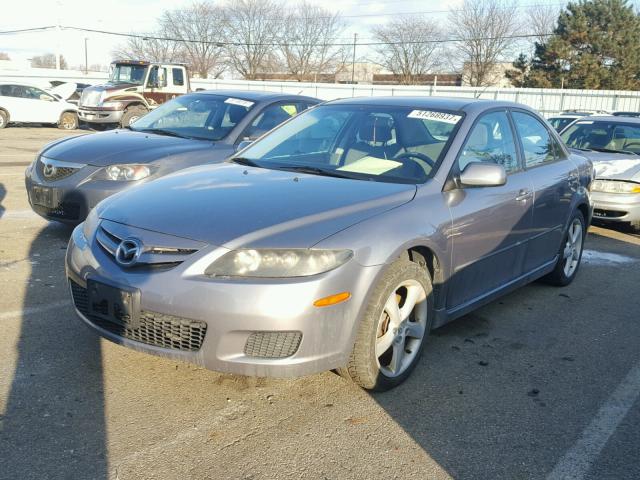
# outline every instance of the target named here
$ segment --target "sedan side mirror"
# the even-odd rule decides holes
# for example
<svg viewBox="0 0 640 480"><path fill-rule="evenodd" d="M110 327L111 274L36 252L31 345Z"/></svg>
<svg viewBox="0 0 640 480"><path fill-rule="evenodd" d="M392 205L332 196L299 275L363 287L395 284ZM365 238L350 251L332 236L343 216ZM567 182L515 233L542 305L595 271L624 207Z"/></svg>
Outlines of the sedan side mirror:
<svg viewBox="0 0 640 480"><path fill-rule="evenodd" d="M461 186L478 187L482 186L486 187L501 186L506 183L506 172L503 166L498 164L481 162L473 162L468 164L460 175L460 182Z"/></svg>

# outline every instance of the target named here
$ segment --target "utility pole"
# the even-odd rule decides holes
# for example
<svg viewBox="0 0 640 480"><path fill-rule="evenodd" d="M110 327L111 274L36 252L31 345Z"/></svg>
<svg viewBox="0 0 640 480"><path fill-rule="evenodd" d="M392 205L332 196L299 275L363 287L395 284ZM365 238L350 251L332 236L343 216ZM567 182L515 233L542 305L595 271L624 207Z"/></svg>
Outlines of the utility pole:
<svg viewBox="0 0 640 480"><path fill-rule="evenodd" d="M89 74L88 73L88 56L87 43L88 39L86 36L84 39L85 61L85 75Z"/></svg>
<svg viewBox="0 0 640 480"><path fill-rule="evenodd" d="M58 18L57 16L56 35L56 55L55 53L56 61L56 70L60 71L61 67L61 34L61 16L60 18L62 7L61 0L57 0L56 5L57 3L57 9Z"/></svg>
<svg viewBox="0 0 640 480"><path fill-rule="evenodd" d="M357 37L357 33L354 33L353 50L352 64L351 83L355 83L355 67L356 53Z"/></svg>

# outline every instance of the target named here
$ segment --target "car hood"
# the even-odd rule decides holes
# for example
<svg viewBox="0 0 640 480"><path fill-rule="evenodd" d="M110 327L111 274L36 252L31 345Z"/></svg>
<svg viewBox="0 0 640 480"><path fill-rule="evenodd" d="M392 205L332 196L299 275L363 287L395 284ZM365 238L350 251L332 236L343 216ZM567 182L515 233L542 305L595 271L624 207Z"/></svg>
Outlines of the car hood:
<svg viewBox="0 0 640 480"><path fill-rule="evenodd" d="M144 229L205 242L230 249L250 246L254 248L310 247L326 237L361 221L410 201L416 193L415 185L397 184L363 181L294 173L286 171L247 167L229 163L217 165L194 167L117 194L99 205L98 213L101 218Z"/></svg>
<svg viewBox="0 0 640 480"><path fill-rule="evenodd" d="M212 141L188 139L123 130L115 130L106 132L67 138L55 143L42 152L46 157L61 161L76 163L87 164L100 167L118 163L149 163L160 158L186 153L201 151L211 152L215 147Z"/></svg>
<svg viewBox="0 0 640 480"><path fill-rule="evenodd" d="M578 154L587 158L592 161L596 174L596 178L612 179L619 180L629 180L640 181L640 156L630 154L603 152L575 150L571 149Z"/></svg>

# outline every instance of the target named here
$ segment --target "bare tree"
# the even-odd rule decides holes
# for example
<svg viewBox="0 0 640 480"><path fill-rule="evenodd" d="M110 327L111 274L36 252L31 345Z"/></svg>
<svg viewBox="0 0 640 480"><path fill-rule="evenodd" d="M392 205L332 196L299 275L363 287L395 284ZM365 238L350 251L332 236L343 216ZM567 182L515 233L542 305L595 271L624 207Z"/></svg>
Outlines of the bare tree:
<svg viewBox="0 0 640 480"><path fill-rule="evenodd" d="M182 49L190 68L202 78L207 78L210 74L217 79L223 72L225 68L223 57L223 45L220 43L224 34L224 9L207 2L194 2L189 6L169 11L165 11L161 17L160 22L161 29L166 36L182 41Z"/></svg>
<svg viewBox="0 0 640 480"><path fill-rule="evenodd" d="M285 29L282 4L272 0L232 0L226 5L225 24L225 39L228 43L227 50L227 58L231 67L247 79L255 79L260 72L268 68L273 61L273 51L278 42L280 28Z"/></svg>
<svg viewBox="0 0 640 480"><path fill-rule="evenodd" d="M149 34L149 37L129 37L126 43L118 47L112 52L113 58L124 60L143 60L153 62L175 62L184 61L184 56L181 43L168 40L160 39L163 34L159 33Z"/></svg>
<svg viewBox="0 0 640 480"><path fill-rule="evenodd" d="M46 53L46 54L35 56L31 59L31 66L34 68L56 68L56 58L55 54L51 53ZM68 65L66 59L61 54L60 59L60 69L64 70L68 69Z"/></svg>
<svg viewBox="0 0 640 480"><path fill-rule="evenodd" d="M375 48L379 58L379 63L385 68L393 73L401 84L416 84L421 82L421 78L439 65L440 47L437 41L442 38L442 33L436 24L424 17L398 17L385 24L373 28L373 36L376 42L381 42Z"/></svg>
<svg viewBox="0 0 640 480"><path fill-rule="evenodd" d="M465 0L459 9L451 10L449 14L449 31L454 32L459 41L455 42L451 52L454 59L463 66L463 81L473 86L486 86L492 82L496 74L496 65L501 57L508 57L515 42L511 37L519 31L517 11L516 5L510 0Z"/></svg>
<svg viewBox="0 0 640 480"><path fill-rule="evenodd" d="M527 9L526 17L529 27L531 35L535 35L535 39L538 43L543 44L547 41L549 34L553 33L561 11L557 6L551 5L537 5Z"/></svg>
<svg viewBox="0 0 640 480"><path fill-rule="evenodd" d="M342 57L341 47L334 46L337 37L344 29L344 24L337 13L333 14L325 8L303 1L294 8L290 9L284 18L286 26L282 31L280 42L280 47L285 67L290 74L300 81L312 79L316 80L318 75L335 71Z"/></svg>

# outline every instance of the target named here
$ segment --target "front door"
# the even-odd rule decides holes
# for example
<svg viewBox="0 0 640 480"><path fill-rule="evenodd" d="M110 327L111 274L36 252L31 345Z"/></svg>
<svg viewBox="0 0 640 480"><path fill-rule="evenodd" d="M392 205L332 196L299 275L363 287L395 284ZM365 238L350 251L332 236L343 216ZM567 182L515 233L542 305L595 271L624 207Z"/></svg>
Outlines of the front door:
<svg viewBox="0 0 640 480"><path fill-rule="evenodd" d="M450 234L452 253L452 274L447 292L447 308L452 311L494 291L522 275L526 244L532 223L533 190L528 173L522 169L510 120L505 109L485 114L477 120L460 153L455 168L460 173L471 162L489 162L503 165L507 173L506 185L494 187L466 187L446 192L448 202L453 221Z"/></svg>

